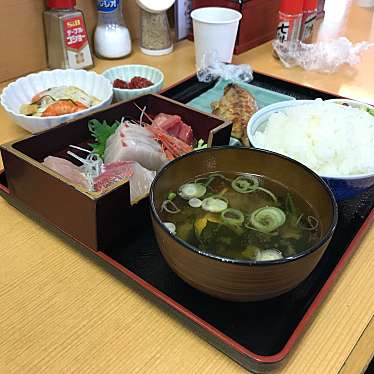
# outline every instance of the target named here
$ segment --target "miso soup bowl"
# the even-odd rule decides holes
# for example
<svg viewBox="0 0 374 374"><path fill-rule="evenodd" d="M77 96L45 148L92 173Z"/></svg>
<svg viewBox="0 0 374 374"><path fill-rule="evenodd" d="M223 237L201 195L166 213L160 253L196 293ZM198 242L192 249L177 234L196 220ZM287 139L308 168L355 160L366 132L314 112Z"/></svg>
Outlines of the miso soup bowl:
<svg viewBox="0 0 374 374"><path fill-rule="evenodd" d="M287 157L264 150L233 147L217 147L192 152L170 162L157 175L151 187L150 196L151 214L155 235L162 254L168 264L175 273L191 286L213 297L233 301L254 301L272 298L290 291L309 276L325 252L333 234L337 223L337 205L330 189L318 175L300 163ZM314 209L320 221L321 239L312 246L305 248L295 256L271 261L236 260L211 254L191 245L169 232L161 220L158 213L162 203L169 191L174 191L187 180L208 172L252 173L269 177L298 192Z"/></svg>

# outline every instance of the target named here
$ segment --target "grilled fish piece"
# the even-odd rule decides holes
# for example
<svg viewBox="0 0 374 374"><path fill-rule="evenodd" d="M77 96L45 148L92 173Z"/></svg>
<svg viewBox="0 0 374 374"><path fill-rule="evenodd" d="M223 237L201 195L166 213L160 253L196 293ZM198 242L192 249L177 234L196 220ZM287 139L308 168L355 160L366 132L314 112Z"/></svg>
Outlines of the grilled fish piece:
<svg viewBox="0 0 374 374"><path fill-rule="evenodd" d="M233 122L232 136L242 141L243 145L249 145L246 128L249 120L258 109L258 107L255 98L246 90L236 84L228 84L224 89L224 94L219 101L211 103L212 113L224 120Z"/></svg>

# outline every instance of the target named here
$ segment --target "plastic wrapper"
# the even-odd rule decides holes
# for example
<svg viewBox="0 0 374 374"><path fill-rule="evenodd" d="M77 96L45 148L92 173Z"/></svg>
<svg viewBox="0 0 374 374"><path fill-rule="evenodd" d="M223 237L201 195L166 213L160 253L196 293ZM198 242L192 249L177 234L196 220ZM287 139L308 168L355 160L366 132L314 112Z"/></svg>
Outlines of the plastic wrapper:
<svg viewBox="0 0 374 374"><path fill-rule="evenodd" d="M220 62L216 53L209 53L204 55L201 69L197 73L197 77L199 81L207 83L217 79L218 78L222 78L225 80L236 82L240 81L248 83L253 80L253 71L249 64L245 64L237 65Z"/></svg>
<svg viewBox="0 0 374 374"><path fill-rule="evenodd" d="M284 65L288 68L299 66L306 70L316 71L324 73L335 73L341 65L346 64L353 66L359 63L361 53L374 45L374 43L364 42L353 44L345 37L340 38L328 41L324 41L311 44L306 44L299 42L281 42L277 40L272 41L274 50Z"/></svg>

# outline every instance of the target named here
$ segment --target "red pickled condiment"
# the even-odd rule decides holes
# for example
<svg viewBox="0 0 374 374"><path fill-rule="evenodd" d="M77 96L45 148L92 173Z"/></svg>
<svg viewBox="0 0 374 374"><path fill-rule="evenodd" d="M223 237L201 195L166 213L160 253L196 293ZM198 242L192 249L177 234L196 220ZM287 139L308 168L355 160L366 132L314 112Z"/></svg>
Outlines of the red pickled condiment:
<svg viewBox="0 0 374 374"><path fill-rule="evenodd" d="M116 79L113 83L113 87L115 88L126 89L139 89L148 87L153 85L153 82L145 78L139 76L135 76L128 82L124 81L120 79Z"/></svg>

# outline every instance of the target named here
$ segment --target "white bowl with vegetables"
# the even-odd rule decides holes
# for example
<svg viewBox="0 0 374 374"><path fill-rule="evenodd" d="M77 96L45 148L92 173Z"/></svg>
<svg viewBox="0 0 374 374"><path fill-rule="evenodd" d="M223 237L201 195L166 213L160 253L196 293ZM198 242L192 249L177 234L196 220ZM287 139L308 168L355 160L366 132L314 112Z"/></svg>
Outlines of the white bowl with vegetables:
<svg viewBox="0 0 374 374"><path fill-rule="evenodd" d="M38 133L57 126L62 123L85 115L91 112L105 108L111 104L113 93L110 81L97 73L90 71L69 69L65 70L58 69L31 74L23 77L11 83L4 89L1 95L0 102L9 117L19 126L31 133Z"/></svg>

